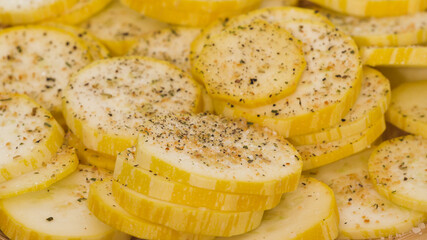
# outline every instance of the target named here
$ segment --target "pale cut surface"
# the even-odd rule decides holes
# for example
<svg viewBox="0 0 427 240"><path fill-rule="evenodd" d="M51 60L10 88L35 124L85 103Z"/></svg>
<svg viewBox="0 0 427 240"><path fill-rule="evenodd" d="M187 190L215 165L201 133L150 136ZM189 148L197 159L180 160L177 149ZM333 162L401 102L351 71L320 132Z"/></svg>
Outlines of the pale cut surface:
<svg viewBox="0 0 427 240"><path fill-rule="evenodd" d="M293 93L298 84L301 74L305 70L306 62L303 55L301 42L286 30L262 20L258 20L248 24L239 25L235 28L227 29L213 36L205 44L197 60L192 66L205 85L209 94L216 98L230 101L235 104L240 104L246 106L257 106L269 103Z"/></svg>
<svg viewBox="0 0 427 240"><path fill-rule="evenodd" d="M14 94L0 94L0 130L1 134L0 143L0 182L7 180L38 168L50 160L62 144L64 132L49 112L36 103L31 99L24 95Z"/></svg>
<svg viewBox="0 0 427 240"><path fill-rule="evenodd" d="M143 35L133 47L129 51L126 55L137 55L151 57L163 60L168 61L177 66L185 71L190 72L191 67L189 59L190 47L192 42L201 31L199 28L174 27L170 28L167 28L149 33Z"/></svg>
<svg viewBox="0 0 427 240"><path fill-rule="evenodd" d="M74 173L46 189L31 193L27 193L13 198L3 200L0 204L0 214L1 230L12 239L26 239L31 235L36 239L125 239L129 239L122 234L118 234L115 230L98 220L88 209L87 202L89 187L91 183L111 177L110 173L88 166L80 165ZM116 235L123 235L122 238L114 238Z"/></svg>
<svg viewBox="0 0 427 240"><path fill-rule="evenodd" d="M338 235L338 225L339 221L337 208L334 195L332 191L327 185L312 178L302 178L298 188L294 192L285 194L282 201L277 207L272 210L266 211L264 215L262 224L256 229L248 233L230 238L216 238L219 240L262 240L305 239L316 239L320 240L327 239L335 239Z"/></svg>
<svg viewBox="0 0 427 240"><path fill-rule="evenodd" d="M420 211L427 212L427 140L420 137L408 135L407 136L395 138L382 143L379 147L375 149L369 160L369 172L373 182L379 190L380 193L396 204L412 209Z"/></svg>
<svg viewBox="0 0 427 240"><path fill-rule="evenodd" d="M338 207L340 218L340 225L339 223L340 234L339 238L347 239L374 238L385 237L409 231L425 219L425 215L421 213L413 211L397 206L376 192L374 187L370 180L368 170L368 159L372 151L365 151L356 155L344 159L337 162L309 172L310 175L322 181L330 186L334 192Z"/></svg>
<svg viewBox="0 0 427 240"><path fill-rule="evenodd" d="M90 62L91 58L88 54L88 49L81 40L69 33L58 29L45 26L32 26L28 27L17 27L4 30L0 32L0 45L5 46L0 49L0 85L0 92L11 92L24 93L35 99L40 104L50 111L59 112L61 108L61 103L62 91L66 86L71 75Z"/></svg>

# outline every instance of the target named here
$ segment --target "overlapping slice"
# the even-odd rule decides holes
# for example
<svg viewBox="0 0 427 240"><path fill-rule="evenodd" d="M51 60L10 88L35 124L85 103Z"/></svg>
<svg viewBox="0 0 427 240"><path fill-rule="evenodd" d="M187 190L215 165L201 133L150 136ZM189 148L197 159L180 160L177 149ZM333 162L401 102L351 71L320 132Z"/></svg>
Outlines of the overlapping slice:
<svg viewBox="0 0 427 240"><path fill-rule="evenodd" d="M205 44L196 61L193 62L193 70L204 84L209 94L214 98L225 101L246 106L259 106L271 103L293 93L306 66L306 62L303 55L301 42L286 30L262 20L257 20L249 24L245 24L225 30L211 37Z"/></svg>
<svg viewBox="0 0 427 240"><path fill-rule="evenodd" d="M424 11L427 7L427 3L423 0L309 0L312 2L318 4L323 7L331 9L335 11L351 15L362 17L378 17L397 16L411 14Z"/></svg>
<svg viewBox="0 0 427 240"><path fill-rule="evenodd" d="M217 238L224 240L228 239L233 240L253 240L266 239L270 240L295 239L315 239L319 240L334 239L338 236L338 227L339 219L338 212L333 191L325 184L312 178L307 178L302 178L298 187L294 192L285 194L281 204L272 210L265 212L262 224L256 229L249 233L229 238Z"/></svg>
<svg viewBox="0 0 427 240"><path fill-rule="evenodd" d="M254 211L270 209L275 207L281 201L281 194L273 195L261 195L237 194L222 192L199 188L173 181L166 177L160 176L150 170L140 168L134 157L134 149L129 149L124 152L118 154L114 175L116 181L135 191L153 198L173 203L196 207L204 208L222 211Z"/></svg>
<svg viewBox="0 0 427 240"><path fill-rule="evenodd" d="M340 123L330 128L326 128L321 131L305 135L297 136L290 138L291 142L296 145L307 145L324 143L350 137L363 131L373 124L376 121L382 118L389 105L391 94L389 81L379 72L371 68L365 67L363 70L363 79L361 92L355 103L348 114L342 118Z"/></svg>
<svg viewBox="0 0 427 240"><path fill-rule="evenodd" d="M259 226L264 212L263 211L245 212L227 212L190 207L158 200L136 192L116 182L113 182L112 191L114 197L117 203L127 211L135 215L148 221L163 225L178 231L214 236L231 236L240 234L251 231Z"/></svg>
<svg viewBox="0 0 427 240"><path fill-rule="evenodd" d="M50 161L62 144L64 133L62 129L49 112L25 95L15 94L0 93L0 130L1 134L0 143L0 182L6 181L38 168Z"/></svg>
<svg viewBox="0 0 427 240"><path fill-rule="evenodd" d="M22 0L0 0L0 23L7 25L22 24L26 24L36 22L53 17L57 16L67 9L71 8L79 0L34 0L30 1Z"/></svg>
<svg viewBox="0 0 427 240"><path fill-rule="evenodd" d="M0 229L11 239L56 239L60 240L73 239L100 239L127 240L131 238L127 235L119 232L103 223L94 216L88 209L87 200L89 188L89 184L111 177L110 173L88 166L80 165L76 172L46 189L2 200L0 203Z"/></svg>
<svg viewBox="0 0 427 240"><path fill-rule="evenodd" d="M98 182L91 185L88 200L89 208L97 218L116 229L136 237L143 239L181 240L204 240L213 239L213 237L189 234L187 233L179 232L161 225L155 224L132 215L118 205L113 196L111 182L107 181L102 182Z"/></svg>
<svg viewBox="0 0 427 240"><path fill-rule="evenodd" d="M178 182L201 188L218 191L248 194L273 195L296 190L302 165L299 154L286 140L267 129L253 127L243 120L233 120L208 114L191 115L185 114L170 114L156 117L146 124L145 129L139 136L136 153L136 160L140 167L150 170L157 174Z"/></svg>
<svg viewBox="0 0 427 240"><path fill-rule="evenodd" d="M394 203L399 205L405 207L419 211L427 212L427 176L426 172L427 166L427 140L420 137L416 137L411 135L395 138L384 142L374 150L369 160L369 173L373 183L378 192Z"/></svg>
<svg viewBox="0 0 427 240"><path fill-rule="evenodd" d="M374 66L412 67L422 67L427 68L427 47L423 46L409 46L407 47L365 47L361 49L362 62L367 65Z"/></svg>
<svg viewBox="0 0 427 240"><path fill-rule="evenodd" d="M119 0L115 0L102 11L79 25L94 35L104 43L109 49L113 55L117 56L126 54L132 45L136 43L138 37L146 33L152 32L166 27L166 24L143 16L132 10L120 4Z"/></svg>
<svg viewBox="0 0 427 240"><path fill-rule="evenodd" d="M89 18L100 11L109 4L112 0L78 0L78 2L69 9L68 9L64 12L57 18L53 19L53 21L72 25L81 23L83 21Z"/></svg>
<svg viewBox="0 0 427 240"><path fill-rule="evenodd" d="M134 145L137 139L138 131L144 130L144 121L150 116L154 116L160 112L171 111L178 112L182 111L193 112L199 110L201 99L201 88L194 80L181 70L166 62L158 60L140 57L124 57L97 61L81 70L73 77L64 93L64 115L68 126L87 148L109 155L114 155Z"/></svg>
<svg viewBox="0 0 427 240"><path fill-rule="evenodd" d="M426 96L427 92L427 81L419 81L415 82L407 82L392 90L392 98L389 110L386 115L386 120L404 131L427 138L427 100Z"/></svg>
<svg viewBox="0 0 427 240"><path fill-rule="evenodd" d="M129 51L126 55L135 55L146 56L168 61L172 63L185 71L190 72L191 68L189 58L190 50L190 46L192 42L200 32L200 28L172 27L149 33L143 35L133 47Z"/></svg>
<svg viewBox="0 0 427 240"><path fill-rule="evenodd" d="M0 92L13 92L24 93L35 99L39 103L50 111L56 116L61 114L61 102L62 92L68 82L70 76L91 61L87 48L83 41L69 32L56 28L45 26L30 26L26 27L16 27L10 28L0 31L0 45L4 46L0 52L0 87Z"/></svg>
<svg viewBox="0 0 427 240"><path fill-rule="evenodd" d="M282 23L283 27L303 43L304 56L307 62L307 66L294 93L271 104L253 108L237 105L220 100L214 98L214 107L216 112L229 117L245 117L248 121L259 123L276 131L282 136L290 137L319 131L323 128L338 124L347 113L358 97L361 86L361 75L362 71L357 47L352 39L327 23L296 20Z"/></svg>
<svg viewBox="0 0 427 240"><path fill-rule="evenodd" d="M340 219L339 229L340 233L339 238L361 239L386 237L410 231L413 227L426 220L425 214L409 210L405 208L397 206L376 192L375 188L370 180L368 170L368 159L371 151L365 151L361 153L315 170L310 171L311 176L315 177L330 186L334 192L337 203Z"/></svg>
<svg viewBox="0 0 427 240"><path fill-rule="evenodd" d="M190 0L181 0L177 2L173 0L148 0L144 1L134 0L121 0L122 3L146 16L165 22L178 25L193 26L205 26L217 18L232 16L247 12L256 8L260 5L261 0L219 0L215 1L205 0L200 0L196 1Z"/></svg>
<svg viewBox="0 0 427 240"><path fill-rule="evenodd" d="M55 183L66 177L75 171L79 163L78 159L73 148L62 147L57 153L51 160L41 167L33 171L14 178L5 182L0 183L0 199L8 198L12 197L28 192L32 192L40 190L46 188Z"/></svg>

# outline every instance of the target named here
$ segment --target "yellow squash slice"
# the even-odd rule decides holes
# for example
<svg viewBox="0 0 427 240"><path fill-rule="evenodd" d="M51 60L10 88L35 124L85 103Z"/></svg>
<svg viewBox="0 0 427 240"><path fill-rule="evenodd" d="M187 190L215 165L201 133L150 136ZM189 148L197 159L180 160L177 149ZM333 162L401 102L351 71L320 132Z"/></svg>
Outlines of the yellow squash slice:
<svg viewBox="0 0 427 240"><path fill-rule="evenodd" d="M209 0L182 0L178 1L170 0L147 0L143 1L135 0L121 0L122 3L146 16L165 22L178 25L193 26L197 27L205 26L217 18L233 16L252 10L258 7L262 0L217 0L213 1Z"/></svg>
<svg viewBox="0 0 427 240"><path fill-rule="evenodd" d="M80 165L76 171L66 178L40 191L23 194L12 198L5 199L0 202L0 228L10 239L29 240L66 240L70 239L81 240L103 240L107 239L116 240L130 240L129 236L123 233L119 232L98 220L89 210L87 200L90 184L111 177L110 173L88 166Z"/></svg>
<svg viewBox="0 0 427 240"><path fill-rule="evenodd" d="M370 147L372 143L381 136L386 127L384 117L381 117L365 130L355 135L345 138L333 141L318 144L297 146L296 148L300 153L303 159L303 170L308 170L328 164L339 160L345 157L352 155Z"/></svg>
<svg viewBox="0 0 427 240"><path fill-rule="evenodd" d="M159 60L141 57L123 57L97 61L89 65L74 75L64 93L63 105L64 109L64 116L70 129L82 142L84 146L98 152L113 156L136 144L138 132L144 129L143 123L146 119L159 113L172 111L177 112L181 111L194 112L200 110L201 96L201 87L189 76L181 70L170 64Z"/></svg>
<svg viewBox="0 0 427 240"><path fill-rule="evenodd" d="M208 92L213 98L250 107L260 106L271 103L293 93L298 85L300 78L306 67L306 62L303 55L301 42L286 30L262 20L257 20L249 24L227 29L211 37L205 44L196 61L193 62L193 70L204 84Z"/></svg>
<svg viewBox="0 0 427 240"><path fill-rule="evenodd" d="M411 14L424 11L427 7L427 2L424 0L309 0L323 7L331 9L338 12L350 15L362 17L378 17L397 16Z"/></svg>
<svg viewBox="0 0 427 240"><path fill-rule="evenodd" d="M360 49L360 53L362 58L362 62L367 65L374 66L381 66L404 67L420 67L427 68L427 47L423 46L411 46L407 47L364 47Z"/></svg>
<svg viewBox="0 0 427 240"><path fill-rule="evenodd" d="M27 192L32 192L40 190L46 188L55 183L66 177L75 171L79 163L78 159L73 148L63 147L57 153L51 160L41 167L33 171L14 178L5 182L0 183L0 199L13 197Z"/></svg>
<svg viewBox="0 0 427 240"><path fill-rule="evenodd" d="M378 192L394 203L398 205L422 212L427 212L427 176L426 172L427 166L427 139L410 135L395 138L382 143L382 144L374 150L369 160L369 171L372 181Z"/></svg>
<svg viewBox="0 0 427 240"><path fill-rule="evenodd" d="M120 4L119 0L114 0L112 3L99 13L80 24L81 27L87 30L94 35L106 45L114 56L118 56L126 54L129 50L137 41L140 36L146 33L152 32L167 27L167 24L145 17L130 9Z"/></svg>
<svg viewBox="0 0 427 240"><path fill-rule="evenodd" d="M134 55L151 57L171 62L172 63L185 71L190 72L191 67L189 59L190 47L192 42L200 32L199 28L176 27L172 27L149 33L143 35L129 51L126 55Z"/></svg>
<svg viewBox="0 0 427 240"><path fill-rule="evenodd" d="M273 195L261 195L237 194L222 192L199 188L173 181L166 177L160 176L153 172L139 167L137 162L134 157L134 148L118 154L116 168L114 174L115 180L120 183L135 191L153 198L173 203L195 207L206 208L214 210L227 211L254 211L270 209L274 208L281 201L281 194Z"/></svg>
<svg viewBox="0 0 427 240"><path fill-rule="evenodd" d="M52 116L49 112L25 95L15 94L0 93L0 130L1 134L0 141L0 182L2 182L32 171L42 166L50 161L62 144L64 133L61 127Z"/></svg>
<svg viewBox="0 0 427 240"><path fill-rule="evenodd" d="M266 8L282 6L296 6L298 4L298 0L263 0L260 6L260 8Z"/></svg>
<svg viewBox="0 0 427 240"><path fill-rule="evenodd" d="M229 238L216 238L219 240L258 240L262 239L269 240L281 240L285 239L290 240L305 239L328 240L336 239L338 235L338 229L339 219L338 212L333 191L325 184L312 178L306 178L302 178L296 191L284 195L284 198L278 206L272 210L266 211L264 215L262 225L249 233Z"/></svg>
<svg viewBox="0 0 427 240"><path fill-rule="evenodd" d="M326 183L334 192L338 208L340 218L339 231L340 229L339 239L362 239L387 237L412 230L412 228L426 220L425 214L400 207L388 200L377 192L369 177L368 166L368 161L371 151L366 151L315 170L310 170L310 175Z"/></svg>
<svg viewBox="0 0 427 240"><path fill-rule="evenodd" d="M415 82L411 82L405 83L392 90L392 98L389 110L386 115L386 120L404 131L427 138L427 97L426 99L427 91L427 81L419 81Z"/></svg>
<svg viewBox="0 0 427 240"><path fill-rule="evenodd" d="M88 53L88 50L84 42L73 34L57 28L45 26L29 26L27 27L16 27L5 29L0 32L0 45L4 46L0 52L0 87L0 92L13 92L24 93L35 99L39 103L47 109L52 112L54 116L61 114L61 102L62 92L66 86L71 75L90 62L91 58Z"/></svg>
<svg viewBox="0 0 427 240"><path fill-rule="evenodd" d="M176 204L154 199L134 191L116 182L113 182L112 189L112 193L117 203L124 209L131 214L151 222L166 226L175 230L196 234L200 234L212 236L232 236L248 232L256 228L260 225L264 211L244 212L229 212L210 210L203 208L197 208Z"/></svg>
<svg viewBox="0 0 427 240"><path fill-rule="evenodd" d="M355 102L359 94L361 86L362 72L358 50L352 39L328 24L309 21L295 21L282 23L285 29L292 33L294 37L302 41L304 56L307 62L307 67L303 73L295 92L290 95L270 104L253 108L245 107L224 101L214 99L215 112L230 117L242 117L248 120L270 128L274 130L284 137L289 137L316 132L339 123Z"/></svg>
<svg viewBox="0 0 427 240"><path fill-rule="evenodd" d="M107 224L121 231L142 239L182 240L210 240L215 237L196 235L180 232L174 230L142 219L130 214L121 207L115 200L112 194L112 187L111 182L107 181L94 183L90 187L88 202L89 208L96 217Z"/></svg>
<svg viewBox="0 0 427 240"><path fill-rule="evenodd" d="M363 77L362 88L359 96L351 110L346 116L342 118L340 123L330 128L323 129L321 131L310 134L292 137L290 140L294 145L301 145L320 144L350 137L363 131L373 124L376 121L382 118L390 103L391 93L389 81L379 72L371 68L365 67L363 70Z"/></svg>
<svg viewBox="0 0 427 240"><path fill-rule="evenodd" d="M0 0L0 23L6 25L25 24L37 22L43 20L60 15L61 13L70 8L79 1L77 0L13 0Z"/></svg>
<svg viewBox="0 0 427 240"><path fill-rule="evenodd" d="M89 18L97 13L107 6L112 0L78 0L78 1L72 8L68 9L64 12L57 18L52 21L73 25L78 24Z"/></svg>
<svg viewBox="0 0 427 240"><path fill-rule="evenodd" d="M136 160L140 167L150 170L157 174L178 182L205 189L234 193L268 195L274 195L295 190L297 186L302 164L298 152L286 140L266 129L249 126L245 120L235 121L222 117L206 114L192 115L184 114L178 115L171 114L156 117L146 124L146 130L140 133L136 151Z"/></svg>

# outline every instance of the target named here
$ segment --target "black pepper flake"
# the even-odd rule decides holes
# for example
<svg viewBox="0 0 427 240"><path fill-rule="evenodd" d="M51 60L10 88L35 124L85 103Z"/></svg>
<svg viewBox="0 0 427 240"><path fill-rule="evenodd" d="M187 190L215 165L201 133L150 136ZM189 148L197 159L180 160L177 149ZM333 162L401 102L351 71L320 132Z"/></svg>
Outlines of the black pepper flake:
<svg viewBox="0 0 427 240"><path fill-rule="evenodd" d="M79 202L81 202L87 200L87 199L83 197L76 200Z"/></svg>
<svg viewBox="0 0 427 240"><path fill-rule="evenodd" d="M44 125L48 127L52 127L52 125L46 122L44 122Z"/></svg>
<svg viewBox="0 0 427 240"><path fill-rule="evenodd" d="M45 219L50 222L51 221L55 218L52 217L49 217Z"/></svg>
<svg viewBox="0 0 427 240"><path fill-rule="evenodd" d="M250 81L251 86L252 85L256 82L257 82L257 79L255 78L251 78Z"/></svg>

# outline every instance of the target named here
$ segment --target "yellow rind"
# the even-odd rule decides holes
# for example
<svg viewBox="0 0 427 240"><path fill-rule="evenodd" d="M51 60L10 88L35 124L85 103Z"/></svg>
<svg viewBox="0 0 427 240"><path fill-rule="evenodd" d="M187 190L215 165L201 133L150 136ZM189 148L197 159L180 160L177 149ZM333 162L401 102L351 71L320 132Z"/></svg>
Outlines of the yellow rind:
<svg viewBox="0 0 427 240"><path fill-rule="evenodd" d="M132 190L116 182L113 182L113 195L118 204L127 211L134 215L149 221L166 226L175 230L196 234L200 234L212 236L231 236L244 233L254 229L260 225L264 211L246 212L226 212L196 208L175 204L153 199Z"/></svg>
<svg viewBox="0 0 427 240"><path fill-rule="evenodd" d="M74 172L78 166L79 162L75 153L74 149L70 148L63 148L57 152L57 153L47 165L52 164L50 165L62 164L57 166L53 169L45 170L45 166L17 177L5 182L0 183L0 199L8 198L12 197L28 192L32 192L40 190L48 187L58 181L59 181ZM51 176L46 176L40 177L39 173L46 174L45 172L50 172ZM34 180L28 184L24 183L30 179Z"/></svg>
<svg viewBox="0 0 427 240"><path fill-rule="evenodd" d="M367 148L369 148L372 143L384 132L386 127L384 117L376 121L367 129L359 134L349 137L355 141L346 142L347 139L336 140L337 147L332 149L327 149L320 155L314 155L307 149L303 150L302 148L322 148L322 145L326 145L330 143L327 142L322 144L297 146L297 150L299 150L301 155L303 159L303 171L306 171L312 169L337 161L341 159L359 152ZM344 141L344 144L341 142Z"/></svg>
<svg viewBox="0 0 427 240"><path fill-rule="evenodd" d="M112 189L111 182L106 181L94 183L90 187L88 202L88 207L95 216L102 221L118 230L139 238L144 239L182 240L209 240L214 238L212 237L188 234L188 233L179 232L161 225L155 224L134 216L127 212L116 203L111 193Z"/></svg>
<svg viewBox="0 0 427 240"><path fill-rule="evenodd" d="M214 1L204 0L197 1L189 0L182 0L178 2L173 0L147 0L143 1L133 0L120 0L123 4L149 17L168 23L180 25L200 27L205 26L217 18L232 16L247 12L256 8L260 5L261 0L227 0L229 1L221 0Z"/></svg>
<svg viewBox="0 0 427 240"><path fill-rule="evenodd" d="M52 21L67 24L73 25L78 24L89 18L93 15L94 15L100 11L109 4L112 0L79 0L79 2L71 8L67 10L57 18L52 20Z"/></svg>
<svg viewBox="0 0 427 240"><path fill-rule="evenodd" d="M417 46L409 47L384 47L380 48L374 47L364 47L360 49L362 60L364 64L372 66L388 66L411 67L427 67L427 47Z"/></svg>
<svg viewBox="0 0 427 240"><path fill-rule="evenodd" d="M153 198L177 204L223 211L254 211L270 209L274 208L281 201L281 194L275 195L261 195L235 194L204 189L195 187L177 182L172 181L167 178L154 173L139 167L134 160L133 152L126 151L119 154L117 158L117 163L114 175L115 180L120 183L135 191Z"/></svg>

